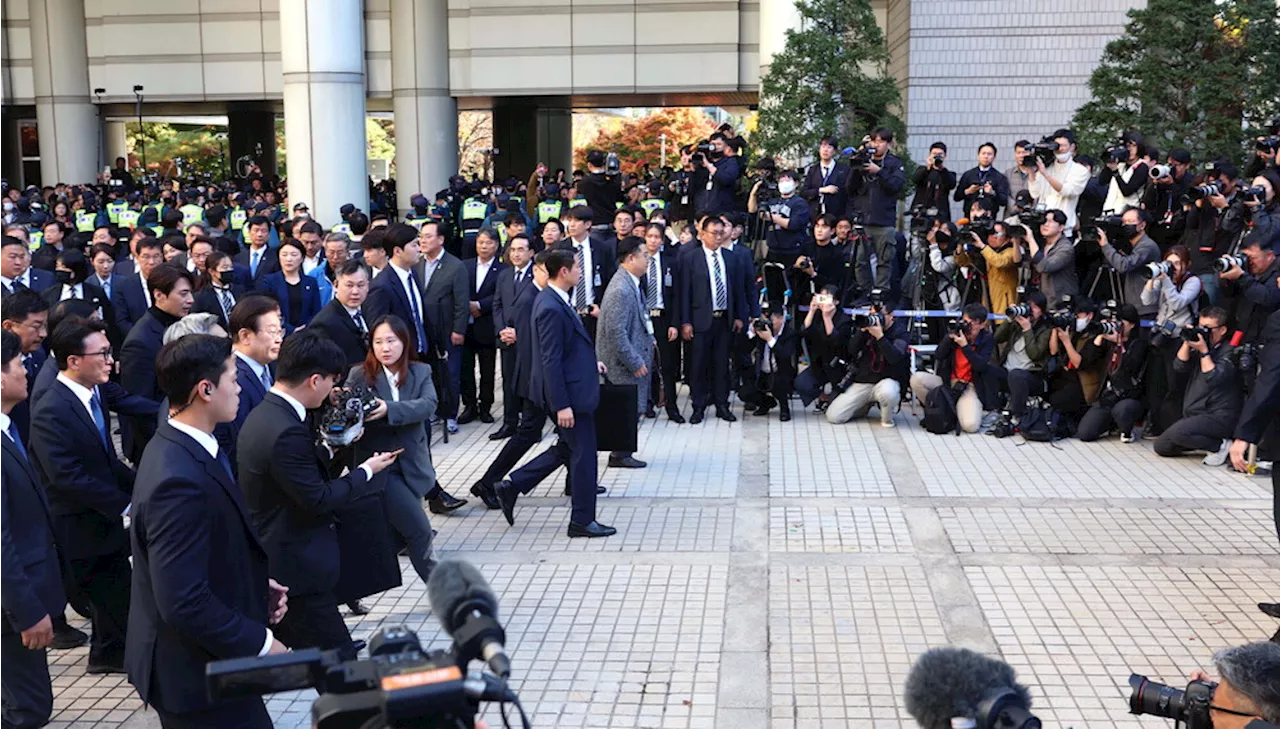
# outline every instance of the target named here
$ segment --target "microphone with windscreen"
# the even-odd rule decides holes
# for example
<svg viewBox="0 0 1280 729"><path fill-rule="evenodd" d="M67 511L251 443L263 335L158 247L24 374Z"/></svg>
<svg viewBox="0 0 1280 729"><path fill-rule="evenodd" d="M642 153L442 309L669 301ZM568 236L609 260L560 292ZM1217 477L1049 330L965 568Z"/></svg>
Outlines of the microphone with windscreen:
<svg viewBox="0 0 1280 729"><path fill-rule="evenodd" d="M930 650L920 656L909 672L904 689L904 700L907 711L923 729L950 729L952 718L965 717L974 719L977 729L1039 729L1042 722L1030 713L1031 698L1027 688L1017 683L1014 670L1008 664L967 649L944 647Z"/></svg>
<svg viewBox="0 0 1280 729"><path fill-rule="evenodd" d="M462 660L484 660L495 674L505 678L510 677L510 661L505 652L505 632L498 622L498 602L487 582L478 570L467 562L454 560L440 562L432 571L427 587L428 597L433 613L453 640L459 656Z"/></svg>

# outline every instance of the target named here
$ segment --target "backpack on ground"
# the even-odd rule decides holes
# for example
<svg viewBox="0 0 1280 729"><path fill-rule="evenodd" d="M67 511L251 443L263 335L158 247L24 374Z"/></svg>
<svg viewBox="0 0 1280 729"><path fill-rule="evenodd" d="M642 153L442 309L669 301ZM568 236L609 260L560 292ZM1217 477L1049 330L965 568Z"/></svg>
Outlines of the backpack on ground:
<svg viewBox="0 0 1280 729"><path fill-rule="evenodd" d="M1046 442L1052 442L1061 437L1061 419L1060 414L1046 403L1036 403L1033 398L1033 402L1029 402L1027 411L1020 419L1018 423L1018 431L1027 441Z"/></svg>
<svg viewBox="0 0 1280 729"><path fill-rule="evenodd" d="M941 385L930 391L925 398L921 426L930 433L941 434L952 432L959 436L961 431L957 411L957 403L959 395L955 390L955 386ZM958 387L965 387L962 383Z"/></svg>

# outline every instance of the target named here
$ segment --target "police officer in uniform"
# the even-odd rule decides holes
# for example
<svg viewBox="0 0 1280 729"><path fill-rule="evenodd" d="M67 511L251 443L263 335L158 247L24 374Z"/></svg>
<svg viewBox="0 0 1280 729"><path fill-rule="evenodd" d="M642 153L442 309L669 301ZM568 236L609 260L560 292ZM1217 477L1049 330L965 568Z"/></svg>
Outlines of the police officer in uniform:
<svg viewBox="0 0 1280 729"><path fill-rule="evenodd" d="M459 215L459 228L462 238L462 252L461 259L476 258L475 243L478 233L490 211L490 204L488 200L489 187L484 183L478 183L474 192L463 201Z"/></svg>
<svg viewBox="0 0 1280 729"><path fill-rule="evenodd" d="M410 202L412 210L406 215L405 223L411 226L416 230L420 229L425 222L432 219L430 213L430 203L425 196L420 193L416 193L411 196Z"/></svg>

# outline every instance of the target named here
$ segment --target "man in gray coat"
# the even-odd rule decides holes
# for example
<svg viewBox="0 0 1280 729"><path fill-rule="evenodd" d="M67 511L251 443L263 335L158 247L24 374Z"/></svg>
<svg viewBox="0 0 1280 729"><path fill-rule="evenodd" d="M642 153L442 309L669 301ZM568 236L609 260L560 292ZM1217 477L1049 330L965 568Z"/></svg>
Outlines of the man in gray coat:
<svg viewBox="0 0 1280 729"><path fill-rule="evenodd" d="M1158 244L1145 233L1152 216L1145 210L1129 206L1123 213L1123 234L1130 250L1127 254L1116 248L1108 238L1104 229L1099 231L1099 245L1107 264L1122 276L1122 296L1117 296L1118 292L1112 292L1112 296L1135 306L1142 317L1149 317L1157 313L1158 303L1146 304L1142 301L1141 293L1150 277L1144 273L1147 265L1160 259L1160 249Z"/></svg>
<svg viewBox="0 0 1280 729"><path fill-rule="evenodd" d="M650 382L649 368L653 361L655 345L650 320L641 291L641 278L647 270L649 255L640 238L632 236L621 240L618 245L617 256L620 272L612 277L601 303L596 338L596 358L605 364L610 384L636 385L638 397L638 413L647 408ZM625 452L612 452L609 459L610 467L642 468L648 465Z"/></svg>
<svg viewBox="0 0 1280 729"><path fill-rule="evenodd" d="M1046 217L1040 228L1042 243L1035 239L1030 240L1033 267L1040 275L1040 288L1045 295L1051 308L1057 308L1066 296L1075 296L1078 292L1078 282L1075 261L1075 253L1072 241L1062 235L1068 218L1062 210L1054 209L1047 211Z"/></svg>

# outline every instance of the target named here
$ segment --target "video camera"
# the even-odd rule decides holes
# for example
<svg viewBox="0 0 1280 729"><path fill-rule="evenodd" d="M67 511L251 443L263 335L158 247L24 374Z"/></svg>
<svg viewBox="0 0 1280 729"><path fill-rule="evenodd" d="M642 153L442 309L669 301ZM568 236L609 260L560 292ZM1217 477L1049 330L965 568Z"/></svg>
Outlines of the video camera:
<svg viewBox="0 0 1280 729"><path fill-rule="evenodd" d="M976 234L984 243L987 237L994 233L995 219L987 216L980 216L970 219L967 223L961 224L958 228L958 234L963 240L967 246L970 238L970 234Z"/></svg>
<svg viewBox="0 0 1280 729"><path fill-rule="evenodd" d="M1079 242L1086 243L1097 243L1100 238L1100 231L1106 233L1109 242L1121 245L1127 245L1129 241L1123 234L1123 215L1112 214L1091 218L1083 218L1080 222L1078 229L1080 233Z"/></svg>
<svg viewBox="0 0 1280 729"><path fill-rule="evenodd" d="M702 166L705 162L708 155L714 155L714 147L711 142L707 141L696 143L693 153L690 158L692 163L696 166Z"/></svg>
<svg viewBox="0 0 1280 729"><path fill-rule="evenodd" d="M1044 204L1037 204L1033 209L1019 212L1017 216L1020 223L1032 231L1038 230L1041 225L1046 221L1048 209Z"/></svg>
<svg viewBox="0 0 1280 729"><path fill-rule="evenodd" d="M605 170L605 177L613 177L620 174L620 158L616 152L610 152L606 155Z"/></svg>
<svg viewBox="0 0 1280 729"><path fill-rule="evenodd" d="M1045 136L1038 142L1031 145L1032 154L1043 162L1047 166L1051 165L1055 162L1059 146L1056 140L1051 136Z"/></svg>
<svg viewBox="0 0 1280 729"><path fill-rule="evenodd" d="M343 447L351 444L363 434L363 423L366 416L376 408L376 392L362 383L357 382L347 386L334 389L334 394L322 409L319 420L320 436L332 447Z"/></svg>
<svg viewBox="0 0 1280 729"><path fill-rule="evenodd" d="M927 207L922 203L913 206L908 210L907 215L911 220L909 229L912 234L926 235L933 226L939 215L939 211L937 207L931 206Z"/></svg>
<svg viewBox="0 0 1280 729"><path fill-rule="evenodd" d="M870 143L870 136L865 136L862 140L858 147L851 147L841 150L841 156L848 158L851 167L864 167L872 162L876 150Z"/></svg>

